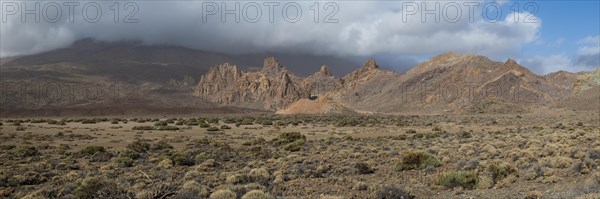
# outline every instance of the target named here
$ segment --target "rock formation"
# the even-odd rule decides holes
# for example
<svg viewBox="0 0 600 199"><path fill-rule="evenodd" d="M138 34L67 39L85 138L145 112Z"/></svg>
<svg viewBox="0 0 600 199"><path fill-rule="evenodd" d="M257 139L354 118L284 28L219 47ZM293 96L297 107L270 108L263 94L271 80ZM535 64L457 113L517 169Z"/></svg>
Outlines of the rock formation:
<svg viewBox="0 0 600 199"><path fill-rule="evenodd" d="M284 66L280 64L276 58L272 57L265 58L264 64L261 70L256 72L242 72L237 69L237 66L227 63L213 67L206 74L201 77L200 81L195 89L195 95L207 101L225 105L229 105L240 106L270 110L276 110L307 95L301 90L298 84L300 78L286 70Z"/></svg>
<svg viewBox="0 0 600 199"><path fill-rule="evenodd" d="M325 99L336 106L359 111L376 112L431 111L447 110L487 112L491 110L497 112L525 111L532 107L540 107L554 104L584 90L597 80L597 73L587 73L578 75L566 72L559 72L542 76L537 75L510 59L503 63L490 60L486 57L468 54L446 53L434 57L427 61L421 63L403 74L381 69L375 60L370 59L354 71L338 79L334 78L328 66L322 66L320 70L307 77L299 77L290 72L273 57L266 58L262 69L256 72L240 72L235 66L228 64L213 67L208 73L202 76L194 94L219 104L257 108L275 111L286 109L282 113L290 114L304 109L302 107L324 110L324 105L313 100Z"/></svg>

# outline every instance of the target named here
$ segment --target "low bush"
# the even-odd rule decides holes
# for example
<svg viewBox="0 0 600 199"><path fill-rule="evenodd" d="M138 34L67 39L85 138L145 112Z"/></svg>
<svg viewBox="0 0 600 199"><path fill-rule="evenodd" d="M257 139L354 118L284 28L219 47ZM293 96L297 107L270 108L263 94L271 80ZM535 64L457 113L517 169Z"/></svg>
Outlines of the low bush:
<svg viewBox="0 0 600 199"><path fill-rule="evenodd" d="M302 150L302 146L305 144L306 140L306 136L305 136L298 132L286 132L281 134L276 138L272 140L272 144L279 146L283 146L283 149L288 151L292 151L293 152Z"/></svg>
<svg viewBox="0 0 600 199"><path fill-rule="evenodd" d="M152 145L151 148L154 151L160 151L164 150L173 149L173 145L172 147L166 140L160 140L160 141Z"/></svg>
<svg viewBox="0 0 600 199"><path fill-rule="evenodd" d="M424 169L428 167L432 168L437 167L441 165L440 161L432 155L421 151L412 151L403 155L401 161L396 165L395 170L400 171L407 170L420 169Z"/></svg>
<svg viewBox="0 0 600 199"><path fill-rule="evenodd" d="M73 192L75 197L84 199L93 198L133 198L132 194L127 193L127 191L114 182L95 177L89 177L84 179L81 183Z"/></svg>
<svg viewBox="0 0 600 199"><path fill-rule="evenodd" d="M191 154L187 153L179 152L171 155L170 158L175 165L182 166L191 166L195 164L194 159Z"/></svg>
<svg viewBox="0 0 600 199"><path fill-rule="evenodd" d="M374 169L372 169L369 165L365 163L359 162L354 164L354 168L356 169L357 174L369 174L374 173Z"/></svg>
<svg viewBox="0 0 600 199"><path fill-rule="evenodd" d="M205 130L208 131L219 131L220 129L216 127L209 127Z"/></svg>
<svg viewBox="0 0 600 199"><path fill-rule="evenodd" d="M148 152L151 146L148 142L138 139L137 138L134 142L130 143L126 146L127 149L140 153L144 153Z"/></svg>
<svg viewBox="0 0 600 199"><path fill-rule="evenodd" d="M211 194L209 198L212 199L236 199L237 197L236 193L230 190L217 190Z"/></svg>
<svg viewBox="0 0 600 199"><path fill-rule="evenodd" d="M515 168L511 165L508 163L504 163L500 164L489 164L485 171L489 172L491 174L492 180L494 184L510 175L514 173L516 173L516 168Z"/></svg>
<svg viewBox="0 0 600 199"><path fill-rule="evenodd" d="M39 154L38 150L35 147L31 146L18 146L20 147L12 148L13 152L13 155L17 157L30 157L35 156Z"/></svg>
<svg viewBox="0 0 600 199"><path fill-rule="evenodd" d="M448 188L462 187L468 189L472 189L477 183L477 173L473 171L451 171L449 172L445 172L437 176L435 180L435 184L443 187Z"/></svg>
<svg viewBox="0 0 600 199"><path fill-rule="evenodd" d="M221 128L223 130L227 129L231 129L231 127L227 125L222 125Z"/></svg>
<svg viewBox="0 0 600 199"><path fill-rule="evenodd" d="M121 167L131 167L133 165L134 161L132 158L126 157L116 157L111 160L112 162L113 163Z"/></svg>
<svg viewBox="0 0 600 199"><path fill-rule="evenodd" d="M410 191L408 191L401 187L397 186L392 186L386 185L376 190L372 198L377 199L414 199L417 198L413 195L412 195Z"/></svg>
<svg viewBox="0 0 600 199"><path fill-rule="evenodd" d="M155 130L155 127L151 126L135 126L131 129L134 130Z"/></svg>
<svg viewBox="0 0 600 199"><path fill-rule="evenodd" d="M80 154L89 155L93 155L98 152L106 152L106 149L102 146L87 146L79 151Z"/></svg>
<svg viewBox="0 0 600 199"><path fill-rule="evenodd" d="M262 192L264 191L258 190L252 190L243 195L241 199L274 199L274 197L267 193Z"/></svg>
<svg viewBox="0 0 600 199"><path fill-rule="evenodd" d="M178 130L181 128L174 126L159 126L158 125L157 130Z"/></svg>

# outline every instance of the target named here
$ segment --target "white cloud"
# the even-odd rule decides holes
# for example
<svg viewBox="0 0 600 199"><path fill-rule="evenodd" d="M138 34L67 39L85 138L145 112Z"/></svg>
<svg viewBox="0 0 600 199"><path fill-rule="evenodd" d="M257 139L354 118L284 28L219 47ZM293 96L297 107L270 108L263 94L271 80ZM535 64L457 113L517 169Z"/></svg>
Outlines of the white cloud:
<svg viewBox="0 0 600 199"><path fill-rule="evenodd" d="M521 64L529 67L534 73L542 75L552 72L561 71L559 70L575 72L571 66L572 61L567 55L563 54L556 54L558 55L542 56L534 56L530 58L526 58Z"/></svg>
<svg viewBox="0 0 600 199"><path fill-rule="evenodd" d="M592 46L596 45L596 46L600 44L600 35L595 35L597 36L589 36L585 38L578 41L578 44L585 45L592 45Z"/></svg>
<svg viewBox="0 0 600 199"><path fill-rule="evenodd" d="M101 4L105 11L102 20L97 23L88 23L82 20L81 11L77 8L76 23L69 23L65 20L55 23L21 23L19 17L10 16L9 22L0 24L2 32L0 51L0 56L6 56L35 53L66 46L78 39L90 37L102 40L113 41L132 39L139 40L152 44L174 44L198 49L222 52L233 52L280 51L349 56L367 56L384 53L389 54L415 55L434 54L449 51L473 53L502 58L518 54L518 48L536 41L541 27L541 23L522 23L527 13L512 13L494 24L481 19L482 2L475 10L473 22L469 21L468 7L462 6L461 20L454 22L446 22L444 15L440 16L440 23L433 22L433 15L426 15L427 23L421 22L422 16L418 13L403 21L403 2L367 1L336 2L340 9L334 16L340 23L322 23L323 19L332 9L324 10L324 2L320 2L320 23L313 23L313 11L309 9L315 2L298 2L303 10L301 20L295 23L285 22L281 14L284 1L275 11L275 23L268 23L268 9L263 6L261 20L257 23L248 23L242 19L240 23L232 23L233 17L229 16L229 23L221 23L220 16L209 16L207 23L202 23L202 2L179 1L175 2L151 1L153 2L138 2L139 11L136 17L141 21L136 24L113 23L112 14L108 8L109 4ZM440 2L440 9L452 2ZM432 7L435 2L427 1L425 6ZM454 16L451 8L446 18ZM234 2L228 1L227 5L231 6ZM242 6L249 2L241 1ZM417 6L422 6L421 2L417 2Z"/></svg>
<svg viewBox="0 0 600 199"><path fill-rule="evenodd" d="M598 46L583 46L578 48L578 54L583 55L591 55L600 53L600 47Z"/></svg>
<svg viewBox="0 0 600 199"><path fill-rule="evenodd" d="M565 53L547 56L536 56L523 60L522 64L529 67L530 69L538 74L545 74L561 70L571 72L590 71L600 67L600 51L599 36L590 36L576 42L579 46L576 54L568 57Z"/></svg>

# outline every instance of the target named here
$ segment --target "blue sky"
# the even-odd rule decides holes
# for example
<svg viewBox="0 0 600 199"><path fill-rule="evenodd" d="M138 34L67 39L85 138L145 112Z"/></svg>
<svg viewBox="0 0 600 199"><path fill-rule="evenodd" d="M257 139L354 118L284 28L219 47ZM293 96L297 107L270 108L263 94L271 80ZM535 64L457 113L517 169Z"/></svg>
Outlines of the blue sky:
<svg viewBox="0 0 600 199"><path fill-rule="evenodd" d="M589 36L599 35L600 23L600 1L536 1L540 8L538 15L543 21L540 33L540 43L531 47L531 49L527 49L527 54L532 55L549 55L561 53L574 54L577 50L578 46L578 41Z"/></svg>

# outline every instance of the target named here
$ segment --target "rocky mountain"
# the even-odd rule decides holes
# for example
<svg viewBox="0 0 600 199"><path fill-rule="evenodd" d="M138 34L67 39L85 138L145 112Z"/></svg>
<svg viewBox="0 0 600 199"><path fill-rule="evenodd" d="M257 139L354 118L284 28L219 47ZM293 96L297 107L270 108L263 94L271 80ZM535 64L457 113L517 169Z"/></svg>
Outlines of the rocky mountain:
<svg viewBox="0 0 600 199"><path fill-rule="evenodd" d="M251 109L283 112L287 114L300 113L349 113L346 111L391 113L406 112L468 112L489 113L526 112L541 107L584 109L600 107L600 103L596 103L600 85L599 70L592 72L571 73L562 71L542 76L535 74L511 59L504 62L493 61L483 56L467 54L444 53L419 64L404 73L400 73L383 69L372 58L359 66L334 57L278 54L279 58L269 57L265 59L263 54L247 55L229 55L171 46L148 45L137 42L102 42L91 40L81 40L69 47L39 54L0 59L0 111L4 114L38 113L46 111L50 114L112 112L124 113L131 112L141 113L151 112L168 113L174 110L186 112L217 110L221 109L226 111Z"/></svg>
<svg viewBox="0 0 600 199"><path fill-rule="evenodd" d="M584 72L576 74L571 75L571 76L575 75L575 77L570 80L575 83L571 87L572 94L568 96L563 100L554 105L555 107L559 108L563 108L575 110L598 110L600 115L600 69L596 69L595 71L589 72Z"/></svg>
<svg viewBox="0 0 600 199"><path fill-rule="evenodd" d="M483 56L468 54L445 53L419 64L404 74L380 69L375 60L369 60L352 72L338 79L331 76L327 67L323 66L320 71L307 77L300 77L289 72L274 58L267 58L261 71L254 72L241 72L234 66L227 64L214 67L202 77L196 89L196 96L207 96L209 101L228 105L258 108L274 111L279 110L288 114L294 110L303 112L302 106L311 109L319 105L306 100L324 98L328 101L353 110L369 112L385 112L389 113L402 112L458 112L499 113L526 112L539 107L548 107L568 99L587 86L594 78L587 73L576 74L563 71L542 76L535 74L511 59L504 62L493 61Z"/></svg>
<svg viewBox="0 0 600 199"><path fill-rule="evenodd" d="M213 67L204 75L202 75L198 84L195 89L195 95L209 101L224 105L230 105L275 110L308 95L307 90L300 87L301 78L290 72L273 57L265 58L262 70L253 72L243 72L239 70L237 66L227 63Z"/></svg>
<svg viewBox="0 0 600 199"><path fill-rule="evenodd" d="M175 46L150 45L139 42L105 42L87 39L78 41L67 47L37 54L0 59L0 109L3 114L20 114L31 110L31 112L49 110L49 114L66 112L87 114L93 112L108 110L118 113L125 112L156 112L163 113L173 109L178 112L192 110L222 109L211 101L201 100L194 96L194 89L198 83L200 76L206 73L211 66L227 62L240 64L242 70L259 71L266 53L256 54L223 54ZM310 75L324 63L332 64L334 67L325 72L329 74L344 74L343 71L351 71L352 61L335 57L278 53L272 53L288 60L295 73ZM278 78L289 78L280 76Z"/></svg>

